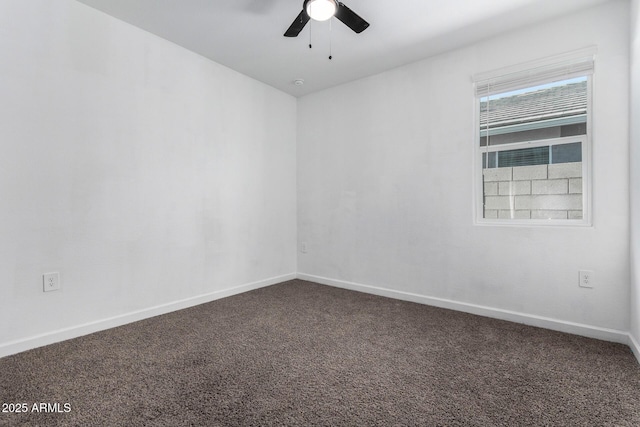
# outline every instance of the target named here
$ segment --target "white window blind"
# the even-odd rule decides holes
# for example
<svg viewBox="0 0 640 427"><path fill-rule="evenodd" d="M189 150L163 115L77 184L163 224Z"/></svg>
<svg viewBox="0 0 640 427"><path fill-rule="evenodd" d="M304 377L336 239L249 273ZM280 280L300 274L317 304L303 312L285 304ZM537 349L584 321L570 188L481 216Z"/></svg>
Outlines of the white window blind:
<svg viewBox="0 0 640 427"><path fill-rule="evenodd" d="M476 86L476 96L480 98L534 86L545 83L550 83L593 74L594 68L595 46L577 51L555 56L544 60L531 62L518 66L476 75L472 78Z"/></svg>

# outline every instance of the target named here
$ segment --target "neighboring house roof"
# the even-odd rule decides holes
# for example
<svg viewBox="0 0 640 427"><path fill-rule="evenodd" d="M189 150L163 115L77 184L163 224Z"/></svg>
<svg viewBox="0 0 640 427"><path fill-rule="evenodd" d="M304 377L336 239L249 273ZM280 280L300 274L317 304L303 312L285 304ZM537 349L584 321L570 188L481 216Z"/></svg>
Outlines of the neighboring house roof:
<svg viewBox="0 0 640 427"><path fill-rule="evenodd" d="M489 100L489 128L497 128L525 123L567 118L577 116L586 115L587 109L587 81L548 88L516 95ZM480 125L482 129L487 126L487 102L483 100L480 104Z"/></svg>

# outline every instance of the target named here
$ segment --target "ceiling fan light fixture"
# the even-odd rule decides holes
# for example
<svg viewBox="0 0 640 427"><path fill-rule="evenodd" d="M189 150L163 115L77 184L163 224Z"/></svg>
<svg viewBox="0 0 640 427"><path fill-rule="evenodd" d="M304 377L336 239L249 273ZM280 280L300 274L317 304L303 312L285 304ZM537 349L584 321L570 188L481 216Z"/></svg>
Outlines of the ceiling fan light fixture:
<svg viewBox="0 0 640 427"><path fill-rule="evenodd" d="M309 0L306 5L306 11L309 16L313 19L317 21L325 21L329 19L334 16L337 10L338 5L336 0Z"/></svg>

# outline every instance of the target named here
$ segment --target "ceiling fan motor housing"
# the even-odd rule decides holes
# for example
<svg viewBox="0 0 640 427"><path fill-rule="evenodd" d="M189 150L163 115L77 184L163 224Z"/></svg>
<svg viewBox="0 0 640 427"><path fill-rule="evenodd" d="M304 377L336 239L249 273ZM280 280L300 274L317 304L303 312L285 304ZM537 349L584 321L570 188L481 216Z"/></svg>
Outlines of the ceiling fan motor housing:
<svg viewBox="0 0 640 427"><path fill-rule="evenodd" d="M313 19L319 21L324 21L331 18L337 13L340 3L336 0L303 0L303 9L308 16ZM321 3L333 3L333 11L331 12L328 10L321 10L321 15L319 18L316 14L310 13L309 7L313 6L312 2L315 2L313 1Z"/></svg>

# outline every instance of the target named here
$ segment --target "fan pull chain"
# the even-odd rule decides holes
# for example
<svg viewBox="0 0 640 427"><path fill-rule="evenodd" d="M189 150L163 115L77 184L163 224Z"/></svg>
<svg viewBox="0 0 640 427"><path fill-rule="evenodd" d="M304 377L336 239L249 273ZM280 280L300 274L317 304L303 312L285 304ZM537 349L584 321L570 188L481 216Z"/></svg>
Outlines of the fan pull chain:
<svg viewBox="0 0 640 427"><path fill-rule="evenodd" d="M310 50L312 48L311 35L311 31L312 25L310 21L309 26L309 46Z"/></svg>
<svg viewBox="0 0 640 427"><path fill-rule="evenodd" d="M331 60L332 58L332 24L333 18L330 18L329 21L329 36L330 34L329 41L329 55L328 59Z"/></svg>

